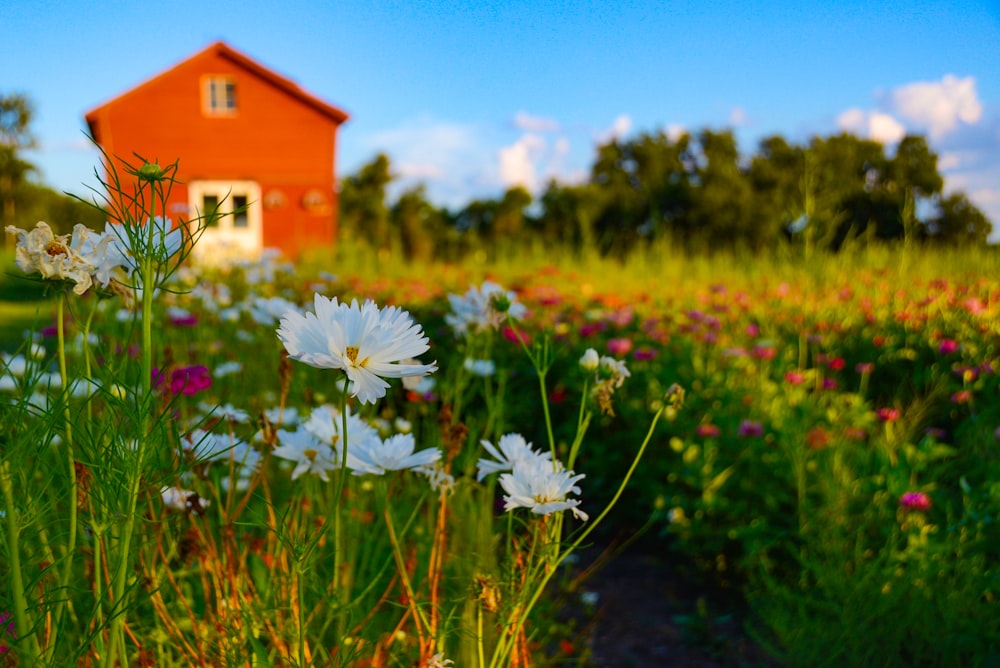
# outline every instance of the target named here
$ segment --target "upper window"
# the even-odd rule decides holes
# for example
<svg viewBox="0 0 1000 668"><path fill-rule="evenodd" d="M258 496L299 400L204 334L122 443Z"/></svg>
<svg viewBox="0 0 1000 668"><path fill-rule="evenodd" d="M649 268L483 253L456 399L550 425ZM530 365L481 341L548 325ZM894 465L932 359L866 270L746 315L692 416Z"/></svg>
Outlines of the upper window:
<svg viewBox="0 0 1000 668"><path fill-rule="evenodd" d="M202 103L204 114L218 116L235 115L237 108L235 79L228 76L205 76L203 80Z"/></svg>

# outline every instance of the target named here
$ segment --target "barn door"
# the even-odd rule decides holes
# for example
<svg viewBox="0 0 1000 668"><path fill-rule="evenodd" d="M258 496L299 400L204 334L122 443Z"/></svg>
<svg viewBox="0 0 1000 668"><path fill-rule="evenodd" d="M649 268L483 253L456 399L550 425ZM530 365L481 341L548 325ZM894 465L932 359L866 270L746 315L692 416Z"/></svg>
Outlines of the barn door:
<svg viewBox="0 0 1000 668"><path fill-rule="evenodd" d="M259 184L252 181L194 181L189 184L189 205L192 215L199 215L204 232L194 250L196 257L205 261L214 262L241 259L252 259L258 257L262 248L262 215Z"/></svg>

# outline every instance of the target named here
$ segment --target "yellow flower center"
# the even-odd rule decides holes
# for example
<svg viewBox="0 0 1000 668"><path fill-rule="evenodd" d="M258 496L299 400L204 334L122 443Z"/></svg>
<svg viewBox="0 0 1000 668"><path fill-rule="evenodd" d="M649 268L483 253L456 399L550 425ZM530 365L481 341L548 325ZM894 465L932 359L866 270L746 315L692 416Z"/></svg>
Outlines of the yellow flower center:
<svg viewBox="0 0 1000 668"><path fill-rule="evenodd" d="M363 367L367 364L368 358L363 359L361 362L358 362L359 347L355 346L347 346L344 353L352 365Z"/></svg>
<svg viewBox="0 0 1000 668"><path fill-rule="evenodd" d="M303 455L312 462L314 462L318 454L318 451L314 449L303 449Z"/></svg>
<svg viewBox="0 0 1000 668"><path fill-rule="evenodd" d="M54 240L48 244L44 251L51 256L64 255L68 255L68 249L62 244L58 241Z"/></svg>

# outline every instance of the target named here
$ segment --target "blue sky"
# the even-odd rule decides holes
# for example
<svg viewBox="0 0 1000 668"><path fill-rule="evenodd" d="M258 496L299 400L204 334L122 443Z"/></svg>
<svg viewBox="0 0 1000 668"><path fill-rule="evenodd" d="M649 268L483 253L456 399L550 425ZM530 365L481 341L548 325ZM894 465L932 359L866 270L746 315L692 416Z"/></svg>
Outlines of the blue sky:
<svg viewBox="0 0 1000 668"><path fill-rule="evenodd" d="M745 154L753 151L759 138L776 133L798 142L844 129L893 144L906 131L927 134L950 189L963 189L1000 229L1000 4L994 0L939 2L817 1L725 2L499 2L264 2L125 2L29 1L7 4L0 18L0 93L25 92L36 102L39 149L28 154L48 184L62 190L84 193L99 159L82 134L84 113L220 39L352 115L338 137L339 174L351 174L380 151L389 154L400 187L421 181L436 204L456 207L475 197L495 197L517 182L538 192L552 176L569 183L586 178L597 142L647 131L733 127Z"/></svg>

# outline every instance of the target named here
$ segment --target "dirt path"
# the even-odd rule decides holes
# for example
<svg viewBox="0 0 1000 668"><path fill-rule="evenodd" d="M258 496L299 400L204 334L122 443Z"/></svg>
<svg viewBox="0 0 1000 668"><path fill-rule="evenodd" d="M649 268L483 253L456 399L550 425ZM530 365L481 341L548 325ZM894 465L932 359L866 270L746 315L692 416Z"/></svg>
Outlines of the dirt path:
<svg viewBox="0 0 1000 668"><path fill-rule="evenodd" d="M586 580L581 589L597 594L596 613L588 642L593 666L600 668L726 668L734 666L760 666L774 668L778 665L747 637L741 620L731 611L739 605L724 602L725 597L705 593L705 588L676 568L663 549L649 540L629 546ZM592 564L599 551L591 550L582 554L580 564Z"/></svg>

